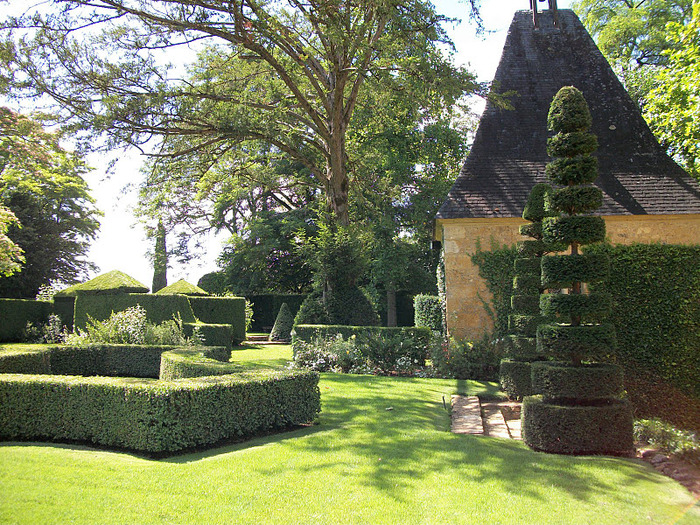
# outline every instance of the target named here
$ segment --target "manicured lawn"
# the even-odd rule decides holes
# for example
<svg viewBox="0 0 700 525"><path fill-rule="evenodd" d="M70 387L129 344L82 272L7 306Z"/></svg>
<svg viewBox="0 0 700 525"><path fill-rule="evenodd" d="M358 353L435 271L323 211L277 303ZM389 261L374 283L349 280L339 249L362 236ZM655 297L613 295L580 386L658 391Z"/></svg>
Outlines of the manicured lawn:
<svg viewBox="0 0 700 525"><path fill-rule="evenodd" d="M700 510L685 489L638 461L629 459L551 456L532 452L520 443L490 438L451 435L448 431L449 419L442 402L457 390L493 395L495 385L473 382L323 374L321 384L323 412L316 426L242 443L157 461L117 452L97 451L84 447L61 445L4 443L0 445L0 521L14 523L529 523L594 523L629 524L700 523ZM288 346L234 351L234 357L277 366L290 358Z"/></svg>

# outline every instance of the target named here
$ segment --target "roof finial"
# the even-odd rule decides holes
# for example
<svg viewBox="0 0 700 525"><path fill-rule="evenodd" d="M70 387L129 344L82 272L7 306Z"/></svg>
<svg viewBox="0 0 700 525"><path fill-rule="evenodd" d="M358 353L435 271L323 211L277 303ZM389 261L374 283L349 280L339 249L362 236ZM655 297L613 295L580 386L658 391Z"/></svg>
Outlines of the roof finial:
<svg viewBox="0 0 700 525"><path fill-rule="evenodd" d="M533 20L535 29L539 28L539 16L537 6L537 2L543 2L546 0L530 0L530 5L533 12ZM559 24L557 5L557 0L548 0L549 8L553 15L554 25L557 28Z"/></svg>

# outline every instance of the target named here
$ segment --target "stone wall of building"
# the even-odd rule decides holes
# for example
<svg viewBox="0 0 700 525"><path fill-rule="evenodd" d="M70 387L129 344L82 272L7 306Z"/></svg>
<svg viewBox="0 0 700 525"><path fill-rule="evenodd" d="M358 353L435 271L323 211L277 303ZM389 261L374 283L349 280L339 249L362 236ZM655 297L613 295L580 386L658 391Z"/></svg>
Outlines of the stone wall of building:
<svg viewBox="0 0 700 525"><path fill-rule="evenodd" d="M477 339L493 330L493 322L485 307L492 299L485 282L479 275L478 269L471 261L471 256L479 249L488 250L493 246L512 245L523 239L518 232L518 226L525 223L523 219L511 218L491 219L448 219L438 220L436 232L437 238L444 244L447 322L450 335L459 338ZM616 244L663 242L670 244L700 244L700 215L648 215L644 216L605 216L609 241Z"/></svg>

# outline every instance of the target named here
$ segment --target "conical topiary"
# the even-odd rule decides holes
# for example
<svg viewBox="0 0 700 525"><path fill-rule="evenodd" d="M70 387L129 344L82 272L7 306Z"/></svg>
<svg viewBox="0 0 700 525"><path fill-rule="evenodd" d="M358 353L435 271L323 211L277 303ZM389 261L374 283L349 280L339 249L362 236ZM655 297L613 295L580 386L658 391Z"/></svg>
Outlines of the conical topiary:
<svg viewBox="0 0 700 525"><path fill-rule="evenodd" d="M542 356L536 352L536 334L537 326L545 321L539 310L540 295L544 290L541 285L540 272L540 261L544 254L563 249L562 245L552 244L543 241L542 230L542 220L550 215L545 208L545 201L554 189L548 184L536 184L531 191L524 207L523 218L530 222L520 227L520 234L530 239L517 243L518 257L514 263L514 292L511 298L511 314L508 319L509 331L511 335L507 337L507 359L501 360L499 378L501 387L511 399L518 399L533 394L531 386L531 362L541 360Z"/></svg>
<svg viewBox="0 0 700 525"><path fill-rule="evenodd" d="M570 255L543 256L541 263L541 281L543 288L563 289L562 293L544 294L540 297L540 313L556 320L537 327L537 351L545 356L562 361L532 363L532 387L539 395L524 398L522 412L522 429L524 442L534 449L554 453L576 454L627 453L632 449L632 418L629 404L621 399L622 387L622 373L619 366L591 362L610 354L616 342L613 325L600 322L610 309L610 297L602 294L587 293L586 284L605 279L609 269L609 262L604 256L580 253L580 247L605 240L605 223L602 218L583 214L597 209L602 204L602 191L591 184L597 177L597 161L591 154L597 147L596 137L589 133L591 117L582 93L574 87L564 87L557 93L551 106L548 121L549 129L556 133L548 142L548 154L556 159L545 167L549 180L562 187L554 191L549 198L549 207L559 215L542 220L543 242L565 243L570 249Z"/></svg>
<svg viewBox="0 0 700 525"><path fill-rule="evenodd" d="M286 302L282 304L269 337L269 341L278 341L287 342L291 340L291 333L294 322L294 318Z"/></svg>

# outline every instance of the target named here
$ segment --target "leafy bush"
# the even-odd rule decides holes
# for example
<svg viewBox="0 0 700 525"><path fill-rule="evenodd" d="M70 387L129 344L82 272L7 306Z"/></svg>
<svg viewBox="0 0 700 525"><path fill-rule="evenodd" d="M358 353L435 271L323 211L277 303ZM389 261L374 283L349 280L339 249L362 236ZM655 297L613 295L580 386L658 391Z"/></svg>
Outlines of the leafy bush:
<svg viewBox="0 0 700 525"><path fill-rule="evenodd" d="M658 448L664 452L694 464L700 468L700 441L695 433L690 432L677 429L672 425L658 419L643 420L634 421L634 434L635 440Z"/></svg>
<svg viewBox="0 0 700 525"><path fill-rule="evenodd" d="M113 313L107 320L99 321L88 317L87 327L83 330L79 330L65 338L68 344L77 345L95 343L150 345L189 345L190 341L185 336L183 332L182 321L178 318L163 322L159 326L147 321L147 311L138 304L125 310Z"/></svg>
<svg viewBox="0 0 700 525"><path fill-rule="evenodd" d="M415 326L423 326L437 332L441 332L443 323L442 316L442 304L439 296L420 294L414 297Z"/></svg>
<svg viewBox="0 0 700 525"><path fill-rule="evenodd" d="M448 341L443 341L442 345L434 345L431 357L433 366L437 374L442 377L461 379L470 379L488 381L497 381L498 379L500 361L504 356L502 341L485 338L477 343L465 340L457 340L453 338Z"/></svg>

